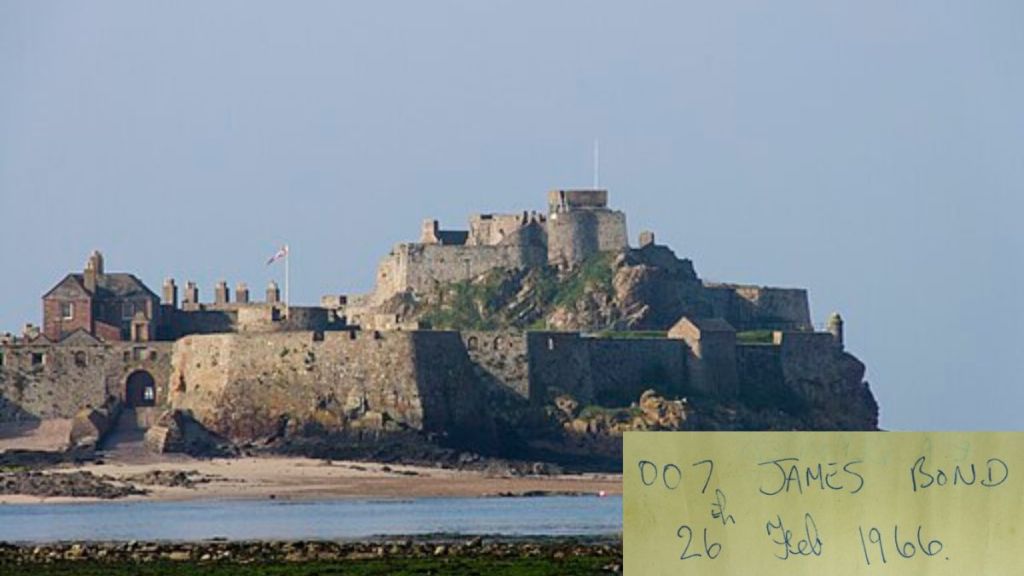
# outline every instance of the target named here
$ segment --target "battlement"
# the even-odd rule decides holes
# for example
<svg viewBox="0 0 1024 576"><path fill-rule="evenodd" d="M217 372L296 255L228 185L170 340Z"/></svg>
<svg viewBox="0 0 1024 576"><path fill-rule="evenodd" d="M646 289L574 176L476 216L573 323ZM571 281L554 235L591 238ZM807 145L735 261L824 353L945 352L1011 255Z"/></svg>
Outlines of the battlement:
<svg viewBox="0 0 1024 576"><path fill-rule="evenodd" d="M608 209L608 191L601 189L571 189L569 190L553 190L548 193L548 205L550 214L575 210Z"/></svg>

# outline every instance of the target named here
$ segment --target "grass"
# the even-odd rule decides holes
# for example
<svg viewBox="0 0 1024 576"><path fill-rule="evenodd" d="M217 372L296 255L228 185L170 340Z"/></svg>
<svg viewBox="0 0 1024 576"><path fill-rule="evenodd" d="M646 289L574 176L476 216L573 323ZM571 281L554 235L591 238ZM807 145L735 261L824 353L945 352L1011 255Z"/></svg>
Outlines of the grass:
<svg viewBox="0 0 1024 576"><path fill-rule="evenodd" d="M742 331L736 333L737 342L741 344L773 344L773 330L751 330L749 331Z"/></svg>
<svg viewBox="0 0 1024 576"><path fill-rule="evenodd" d="M259 564L181 562L161 561L137 564L84 561L75 562L67 561L52 564L0 565L0 573L64 576L181 576L187 575L224 576L306 576L349 575L358 576L411 575L470 575L505 576L589 575L606 573L603 567L616 561L606 557L584 556L560 559L530 558L500 559L496 558L380 559L333 562L288 563L278 562Z"/></svg>
<svg viewBox="0 0 1024 576"><path fill-rule="evenodd" d="M593 334L593 336L598 338L617 339L660 339L667 338L667 331L649 330L621 331L607 330Z"/></svg>
<svg viewBox="0 0 1024 576"><path fill-rule="evenodd" d="M440 304L433 304L423 313L422 320L434 329L490 330L514 327L542 331L546 326L545 320L555 308L572 308L590 292L612 295L613 289L613 265L614 253L602 253L591 257L567 276L560 278L557 270L550 266L533 269L523 275L516 275L497 269L475 279L448 284L441 289L443 298ZM515 306L511 306L513 297L520 296Z"/></svg>

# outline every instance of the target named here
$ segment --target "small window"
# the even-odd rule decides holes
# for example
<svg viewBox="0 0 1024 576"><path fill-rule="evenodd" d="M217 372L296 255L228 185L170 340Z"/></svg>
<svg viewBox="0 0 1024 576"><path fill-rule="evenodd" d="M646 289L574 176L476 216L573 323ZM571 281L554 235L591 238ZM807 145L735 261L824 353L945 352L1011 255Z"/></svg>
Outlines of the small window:
<svg viewBox="0 0 1024 576"><path fill-rule="evenodd" d="M3 352L0 352L0 367L3 367L5 362L5 357Z"/></svg>
<svg viewBox="0 0 1024 576"><path fill-rule="evenodd" d="M83 351L78 351L74 353L74 362L77 367L87 367L87 354Z"/></svg>
<svg viewBox="0 0 1024 576"><path fill-rule="evenodd" d="M152 386L148 386L144 388L143 394L145 402L153 402L155 399L155 391Z"/></svg>
<svg viewBox="0 0 1024 576"><path fill-rule="evenodd" d="M555 349L555 343L553 338L549 337L547 341L548 346L548 350L550 351Z"/></svg>
<svg viewBox="0 0 1024 576"><path fill-rule="evenodd" d="M149 353L149 357L150 361L156 361L158 358L158 354L156 351L152 351Z"/></svg>
<svg viewBox="0 0 1024 576"><path fill-rule="evenodd" d="M31 362L32 366L38 366L44 364L44 353L35 352L31 354Z"/></svg>
<svg viewBox="0 0 1024 576"><path fill-rule="evenodd" d="M70 302L62 302L60 305L61 315L62 320L70 320L74 318L74 304Z"/></svg>

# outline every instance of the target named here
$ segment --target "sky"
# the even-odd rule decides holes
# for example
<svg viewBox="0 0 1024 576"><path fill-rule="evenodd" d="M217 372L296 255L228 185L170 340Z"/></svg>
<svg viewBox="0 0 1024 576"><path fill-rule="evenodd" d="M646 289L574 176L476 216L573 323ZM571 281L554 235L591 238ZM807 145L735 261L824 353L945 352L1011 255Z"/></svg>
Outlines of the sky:
<svg viewBox="0 0 1024 576"><path fill-rule="evenodd" d="M290 245L292 302L315 303L323 295L370 290L377 261L397 242L417 240L421 219L436 216L445 227L463 227L470 213L543 210L548 189L592 185L594 140L600 141L600 180L614 207L627 213L631 237L648 228L710 280L808 288L815 323L838 310L846 320L846 348L866 363L884 428L898 430L1021 429L1024 385L1016 358L1022 348L1024 250L1024 2L931 0L651 2L532 1L336 2L0 2L0 332L41 320L40 296L68 272L80 271L91 249L103 250L107 271L131 271L157 291L165 277L197 281L206 300L217 280L246 281L256 295L283 270L264 263L284 242Z"/></svg>

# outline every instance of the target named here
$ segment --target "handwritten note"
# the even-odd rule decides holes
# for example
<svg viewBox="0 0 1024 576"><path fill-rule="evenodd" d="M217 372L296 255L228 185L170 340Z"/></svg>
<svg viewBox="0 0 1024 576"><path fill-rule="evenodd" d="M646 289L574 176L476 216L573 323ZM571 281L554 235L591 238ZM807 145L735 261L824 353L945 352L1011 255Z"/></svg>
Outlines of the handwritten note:
<svg viewBox="0 0 1024 576"><path fill-rule="evenodd" d="M630 432L625 435L624 464L624 549L626 574L760 575L956 575L992 574L1024 576L1024 433L674 432Z"/></svg>

